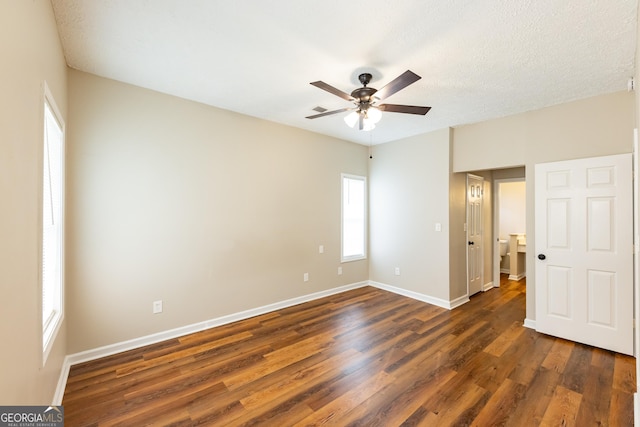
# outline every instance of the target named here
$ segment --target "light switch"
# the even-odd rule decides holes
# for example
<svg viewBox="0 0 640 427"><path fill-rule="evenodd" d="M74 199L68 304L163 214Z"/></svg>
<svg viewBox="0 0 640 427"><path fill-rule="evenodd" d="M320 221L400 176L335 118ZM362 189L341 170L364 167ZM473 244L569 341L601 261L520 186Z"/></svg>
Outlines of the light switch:
<svg viewBox="0 0 640 427"><path fill-rule="evenodd" d="M157 314L162 312L163 310L163 304L162 300L158 300L153 302L153 314Z"/></svg>

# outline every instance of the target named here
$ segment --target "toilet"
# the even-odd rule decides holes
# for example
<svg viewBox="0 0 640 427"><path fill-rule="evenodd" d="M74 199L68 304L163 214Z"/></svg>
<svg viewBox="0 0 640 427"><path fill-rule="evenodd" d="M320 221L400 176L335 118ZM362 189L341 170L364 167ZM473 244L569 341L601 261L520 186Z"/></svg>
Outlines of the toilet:
<svg viewBox="0 0 640 427"><path fill-rule="evenodd" d="M507 255L507 250L508 240L506 240L500 239L499 241L500 261L501 263L503 258L503 257Z"/></svg>

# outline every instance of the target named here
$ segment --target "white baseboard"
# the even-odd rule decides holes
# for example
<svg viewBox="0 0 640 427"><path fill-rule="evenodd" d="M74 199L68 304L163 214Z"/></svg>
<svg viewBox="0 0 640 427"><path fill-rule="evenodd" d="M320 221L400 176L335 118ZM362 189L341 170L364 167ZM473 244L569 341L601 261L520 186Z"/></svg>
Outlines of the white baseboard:
<svg viewBox="0 0 640 427"><path fill-rule="evenodd" d="M523 326L532 329L536 330L536 322L537 321L526 318L524 321L524 322Z"/></svg>
<svg viewBox="0 0 640 427"><path fill-rule="evenodd" d="M69 373L71 366L167 340L245 319L339 293L369 285L420 301L451 310L469 302L469 297L465 295L449 301L374 281L364 281L306 295L248 310L153 334L72 354L65 357L52 404L61 406ZM493 286L493 281L485 285L485 291Z"/></svg>
<svg viewBox="0 0 640 427"><path fill-rule="evenodd" d="M460 297L450 301L407 290L393 286L373 281L369 281L369 285L391 292L417 300L441 307L450 310L462 305L470 300L467 295Z"/></svg>
<svg viewBox="0 0 640 427"><path fill-rule="evenodd" d="M57 385L55 391L52 404L54 406L58 406L62 405L62 402L70 369L69 356L66 356L63 363Z"/></svg>
<svg viewBox="0 0 640 427"><path fill-rule="evenodd" d="M179 337L211 328L224 325L295 305L369 285L368 281L363 281L318 292L251 309L189 325L125 341L104 346L69 355L65 357L52 404L57 406L62 404L62 400L71 366L152 344Z"/></svg>
<svg viewBox="0 0 640 427"><path fill-rule="evenodd" d="M454 309L470 301L468 295L465 295L450 301L449 304L449 309Z"/></svg>
<svg viewBox="0 0 640 427"><path fill-rule="evenodd" d="M493 281L492 281L485 284L482 289L483 292L488 291L488 290L494 288Z"/></svg>
<svg viewBox="0 0 640 427"><path fill-rule="evenodd" d="M510 269L506 268L501 268L500 271L501 272L499 273L510 274Z"/></svg>
<svg viewBox="0 0 640 427"><path fill-rule="evenodd" d="M517 275L509 275L508 280L518 281L526 277L526 273L521 273Z"/></svg>

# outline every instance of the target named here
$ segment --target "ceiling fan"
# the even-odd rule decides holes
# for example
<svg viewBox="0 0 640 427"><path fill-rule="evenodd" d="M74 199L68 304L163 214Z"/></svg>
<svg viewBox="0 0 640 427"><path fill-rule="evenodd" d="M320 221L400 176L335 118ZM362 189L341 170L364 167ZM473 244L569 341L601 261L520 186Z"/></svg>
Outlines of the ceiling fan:
<svg viewBox="0 0 640 427"><path fill-rule="evenodd" d="M349 111L353 112L345 117L345 121L350 127L354 127L357 121L359 130L372 130L380 119L382 111L424 115L432 108L430 107L392 104L379 104L379 102L421 79L421 77L411 71L407 70L379 90L368 86L373 75L367 73L361 73L358 78L363 87L355 89L349 94L321 81L311 82L310 84L340 97L355 104L355 107L351 107L322 112L305 118L313 119Z"/></svg>

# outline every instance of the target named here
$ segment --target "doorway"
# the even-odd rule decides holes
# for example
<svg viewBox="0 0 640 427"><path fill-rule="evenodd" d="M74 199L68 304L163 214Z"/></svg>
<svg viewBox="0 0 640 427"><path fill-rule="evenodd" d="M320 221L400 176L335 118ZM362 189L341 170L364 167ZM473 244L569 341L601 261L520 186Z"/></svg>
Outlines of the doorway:
<svg viewBox="0 0 640 427"><path fill-rule="evenodd" d="M519 177L494 178L493 241L493 283L496 287L500 286L500 273L507 273L510 280L519 280L526 277L526 191L524 173L524 168L521 168L523 176ZM498 176L498 170L493 174Z"/></svg>
<svg viewBox="0 0 640 427"><path fill-rule="evenodd" d="M522 227L511 227L514 234L522 234L520 241L521 261L526 268L525 256L526 246L526 210L525 175L526 171L524 166L516 166L509 168L463 172L465 177L465 204L464 243L466 247L466 268L467 294L469 298L478 291L486 291L500 286L500 247L499 242L501 238L499 233L500 211L502 204L503 217L508 216L505 211L516 210L509 215L522 219ZM522 187L521 196L516 203L509 203L509 197L504 197L501 203L500 188L504 183L517 183ZM474 197L476 202L480 202L480 208L476 212L480 216L475 218L471 209ZM525 280L521 280L522 286L526 286ZM475 185L475 194L470 193ZM479 241L474 240L479 232ZM480 184L479 198L477 188ZM524 273L519 279L525 278Z"/></svg>

